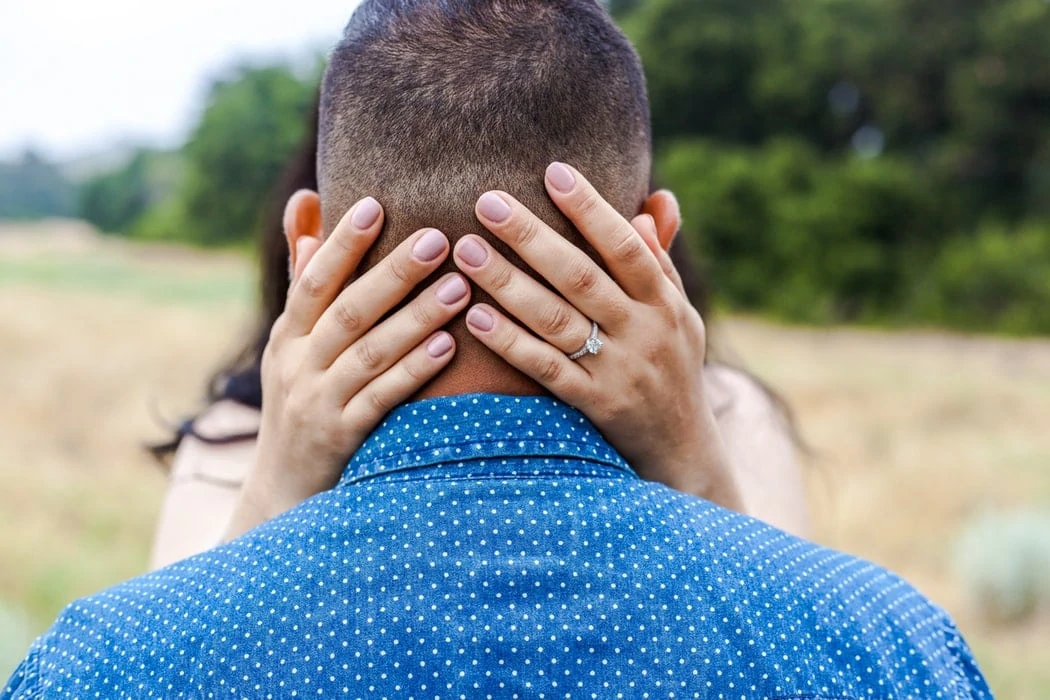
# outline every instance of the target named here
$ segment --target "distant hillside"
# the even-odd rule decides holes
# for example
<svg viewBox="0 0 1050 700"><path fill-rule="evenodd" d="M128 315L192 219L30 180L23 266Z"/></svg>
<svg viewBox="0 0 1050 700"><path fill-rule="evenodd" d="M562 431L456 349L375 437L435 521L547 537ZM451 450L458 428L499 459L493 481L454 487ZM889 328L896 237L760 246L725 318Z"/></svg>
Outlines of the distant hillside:
<svg viewBox="0 0 1050 700"><path fill-rule="evenodd" d="M135 144L116 144L102 151L86 154L61 163L59 167L65 177L71 181L78 184L97 176L118 170L126 166L134 157L141 147Z"/></svg>
<svg viewBox="0 0 1050 700"><path fill-rule="evenodd" d="M16 162L0 162L0 219L17 220L29 220L50 217L67 217L76 215L77 203L76 186L66 177L57 165L49 162L34 151L29 150Z"/></svg>
<svg viewBox="0 0 1050 700"><path fill-rule="evenodd" d="M120 144L106 150L59 163L51 161L29 149L17 160L0 162L0 220L24 221L51 218L86 218L106 230L114 232L122 229L145 209L168 198L175 188L183 170L182 159L177 152L147 149L130 144Z"/></svg>

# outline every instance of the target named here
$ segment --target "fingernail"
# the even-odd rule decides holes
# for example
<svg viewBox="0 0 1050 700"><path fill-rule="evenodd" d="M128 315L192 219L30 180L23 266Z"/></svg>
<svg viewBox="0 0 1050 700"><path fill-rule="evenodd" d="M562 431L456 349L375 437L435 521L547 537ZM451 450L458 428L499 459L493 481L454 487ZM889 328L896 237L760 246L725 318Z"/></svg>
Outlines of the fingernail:
<svg viewBox="0 0 1050 700"><path fill-rule="evenodd" d="M556 162L550 165L547 170L547 177L553 187L558 191L566 194L572 191L576 184L576 180L573 174L564 164Z"/></svg>
<svg viewBox="0 0 1050 700"><path fill-rule="evenodd" d="M376 222L380 215L381 211L379 203L372 197L367 197L358 203L351 218L351 223L357 230L365 230L369 228Z"/></svg>
<svg viewBox="0 0 1050 700"><path fill-rule="evenodd" d="M458 247L458 253L460 258L469 265L473 267L480 267L487 261L488 257L487 250L479 243L475 240L468 238L462 240Z"/></svg>
<svg viewBox="0 0 1050 700"><path fill-rule="evenodd" d="M453 342L450 336L446 334L441 334L432 340L427 347L427 352L430 357L436 359L440 358L447 354L453 347Z"/></svg>
<svg viewBox="0 0 1050 700"><path fill-rule="evenodd" d="M511 209L508 203L500 196L492 192L488 192L481 196L478 202L478 210L484 217L495 223L501 223L507 220L511 215Z"/></svg>
<svg viewBox="0 0 1050 700"><path fill-rule="evenodd" d="M457 276L452 278L439 287L435 295L441 303L448 305L454 304L462 299L467 294L468 290L466 285L462 278Z"/></svg>
<svg viewBox="0 0 1050 700"><path fill-rule="evenodd" d="M417 242L413 248L413 255L419 260L423 262L430 262L438 258L445 250L447 245L447 241L444 235L435 229L429 229Z"/></svg>
<svg viewBox="0 0 1050 700"><path fill-rule="evenodd" d="M468 324L483 332L491 331L494 326L494 319L489 313L482 309L475 307L468 312L466 320Z"/></svg>

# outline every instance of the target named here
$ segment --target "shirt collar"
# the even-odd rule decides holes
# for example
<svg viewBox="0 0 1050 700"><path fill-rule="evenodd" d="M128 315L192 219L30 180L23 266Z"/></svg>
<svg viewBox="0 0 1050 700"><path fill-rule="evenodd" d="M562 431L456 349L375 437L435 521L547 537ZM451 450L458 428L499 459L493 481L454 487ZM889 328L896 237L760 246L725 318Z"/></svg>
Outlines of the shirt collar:
<svg viewBox="0 0 1050 700"><path fill-rule="evenodd" d="M572 460L634 474L625 461L580 412L557 400L545 397L523 397L486 394L468 395L430 399L404 405L391 412L354 455L343 473L341 484L350 483L391 472L445 465L467 464L479 460L512 468L526 458Z"/></svg>

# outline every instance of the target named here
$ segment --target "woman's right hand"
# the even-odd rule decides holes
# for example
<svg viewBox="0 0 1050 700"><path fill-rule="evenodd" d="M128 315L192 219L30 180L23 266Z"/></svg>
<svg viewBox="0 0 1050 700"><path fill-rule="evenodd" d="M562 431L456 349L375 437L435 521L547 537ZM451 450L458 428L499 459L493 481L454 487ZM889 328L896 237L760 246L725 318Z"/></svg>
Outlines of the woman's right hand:
<svg viewBox="0 0 1050 700"><path fill-rule="evenodd" d="M256 466L246 481L226 536L230 540L335 484L345 462L389 411L412 396L449 363L456 349L452 336L440 329L468 305L471 290L462 274L447 274L388 319L380 321L448 258L449 240L436 229L420 230L348 287L344 288L383 227L383 209L373 198L366 198L355 205L325 241L300 239L286 308L275 324L262 359L263 405ZM316 197L315 193L299 192L295 197Z"/></svg>

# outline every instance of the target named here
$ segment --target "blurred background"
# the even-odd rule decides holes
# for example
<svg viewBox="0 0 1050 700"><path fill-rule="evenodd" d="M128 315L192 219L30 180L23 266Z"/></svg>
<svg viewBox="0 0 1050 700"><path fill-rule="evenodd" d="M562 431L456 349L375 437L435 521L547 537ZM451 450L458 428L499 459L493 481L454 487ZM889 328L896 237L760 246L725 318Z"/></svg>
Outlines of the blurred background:
<svg viewBox="0 0 1050 700"><path fill-rule="evenodd" d="M622 0L609 3L646 63L652 103L658 182L676 191L685 212L685 234L702 263L717 302L716 324L742 363L784 393L811 448L807 463L819 542L874 560L903 574L955 615L999 695L1005 698L1050 698L1050 110L1050 1L1040 0ZM7 0L0 8L0 397L0 674L6 677L29 643L70 600L143 571L166 478L142 446L168 437L171 424L201 408L207 377L250 333L256 294L255 239L275 181L303 135L326 53L356 3L351 0L314 0L294 7L260 0L189 0L161 7L129 0Z"/></svg>

